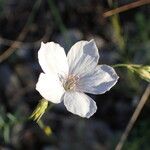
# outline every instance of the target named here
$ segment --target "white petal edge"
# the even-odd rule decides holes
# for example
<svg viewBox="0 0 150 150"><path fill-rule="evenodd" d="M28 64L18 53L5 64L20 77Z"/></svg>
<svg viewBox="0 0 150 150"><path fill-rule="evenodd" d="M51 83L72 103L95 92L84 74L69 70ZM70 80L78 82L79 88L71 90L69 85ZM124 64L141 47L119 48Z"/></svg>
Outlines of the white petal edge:
<svg viewBox="0 0 150 150"><path fill-rule="evenodd" d="M95 101L91 98L85 94L84 93L76 92L66 92L64 95L64 104L67 110L74 114L78 115L82 117L89 118L96 112L97 108Z"/></svg>
<svg viewBox="0 0 150 150"><path fill-rule="evenodd" d="M102 94L110 90L117 82L119 78L114 69L111 67L107 65L98 65L94 71L90 73L85 75L86 76L81 77L78 83L78 90L84 92L94 94Z"/></svg>
<svg viewBox="0 0 150 150"><path fill-rule="evenodd" d="M41 73L39 77L38 81L36 85L36 89L41 95L43 97L47 100L52 102L55 103L59 103L63 100L61 98L65 91L58 77L52 74L47 74L49 75L42 73Z"/></svg>
<svg viewBox="0 0 150 150"><path fill-rule="evenodd" d="M41 45L40 50L39 48L38 55L39 63L45 74L46 73L52 73L50 72L57 74L63 75L64 76L68 74L69 67L68 66L67 58L64 50L59 44L53 42L43 43L42 41Z"/></svg>
<svg viewBox="0 0 150 150"><path fill-rule="evenodd" d="M69 73L71 74L80 75L80 76L85 74L89 72L96 67L97 64L99 59L99 55L97 47L93 39L89 41L80 41L73 45L69 51L67 55L68 62L69 66Z"/></svg>

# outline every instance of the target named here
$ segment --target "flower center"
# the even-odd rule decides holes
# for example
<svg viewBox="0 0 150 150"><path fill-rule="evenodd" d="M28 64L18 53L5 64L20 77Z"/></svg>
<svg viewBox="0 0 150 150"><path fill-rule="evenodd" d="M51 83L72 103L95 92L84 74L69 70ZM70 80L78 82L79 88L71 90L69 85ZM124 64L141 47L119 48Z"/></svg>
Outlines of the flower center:
<svg viewBox="0 0 150 150"><path fill-rule="evenodd" d="M70 75L69 75L64 84L64 88L66 91L69 90L74 90L76 88L77 82L79 78L78 76Z"/></svg>

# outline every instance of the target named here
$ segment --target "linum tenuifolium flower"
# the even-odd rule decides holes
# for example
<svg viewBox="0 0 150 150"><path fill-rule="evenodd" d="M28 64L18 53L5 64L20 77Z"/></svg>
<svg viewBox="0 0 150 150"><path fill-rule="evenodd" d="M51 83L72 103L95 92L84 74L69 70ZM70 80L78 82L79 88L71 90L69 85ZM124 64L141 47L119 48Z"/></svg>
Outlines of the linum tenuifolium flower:
<svg viewBox="0 0 150 150"><path fill-rule="evenodd" d="M51 101L53 103L59 103L63 102L67 110L74 114L84 117L88 118L92 116L96 112L97 108L96 104L94 100L84 93L98 94L102 94L111 89L116 83L119 78L113 68L107 65L98 65L99 56L98 49L93 39L90 41L80 41L73 45L67 55L66 55L63 47L56 43L52 42L44 43L42 41L38 54L39 63L43 71L40 75L38 81L36 85L36 89L47 101Z"/></svg>

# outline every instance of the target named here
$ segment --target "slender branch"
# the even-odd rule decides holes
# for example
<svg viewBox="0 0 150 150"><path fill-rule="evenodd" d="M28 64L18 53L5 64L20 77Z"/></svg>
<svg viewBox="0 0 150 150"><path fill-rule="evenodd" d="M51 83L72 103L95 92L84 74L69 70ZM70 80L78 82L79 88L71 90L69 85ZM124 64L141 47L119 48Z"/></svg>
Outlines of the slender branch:
<svg viewBox="0 0 150 150"><path fill-rule="evenodd" d="M106 17L104 18L108 17L112 16L112 15L120 13L134 8L139 7L143 5L148 4L150 3L150 0L138 0L138 1L128 4L125 5L112 10L108 11L103 14L103 17Z"/></svg>
<svg viewBox="0 0 150 150"><path fill-rule="evenodd" d="M38 7L39 8L41 1L42 0L37 0L39 1L36 1L33 7L30 15L27 20L27 21L18 37L17 38L14 42L15 43L11 43L13 44L6 50L5 51L4 53L0 55L0 63L7 59L8 57L14 53L17 48L21 46L21 42L19 44L18 41L22 41L26 36L26 35L28 31L28 26L31 21L33 18L35 11L37 11Z"/></svg>
<svg viewBox="0 0 150 150"><path fill-rule="evenodd" d="M150 83L145 90L145 91L138 104L128 124L127 125L126 129L125 130L120 139L120 140L117 145L115 149L116 150L121 150L130 132L133 127L133 126L135 123L137 119L140 114L141 111L144 106L144 105L149 97L150 93Z"/></svg>
<svg viewBox="0 0 150 150"><path fill-rule="evenodd" d="M50 34L51 34L50 30L51 31L49 26L47 25L44 35L39 39L36 41L30 42L26 42L20 41L12 40L5 38L4 38L0 36L0 43L1 43L6 46L9 46L12 45L15 41L18 46L20 45L24 45L34 47L38 47L40 44L42 40L47 40Z"/></svg>

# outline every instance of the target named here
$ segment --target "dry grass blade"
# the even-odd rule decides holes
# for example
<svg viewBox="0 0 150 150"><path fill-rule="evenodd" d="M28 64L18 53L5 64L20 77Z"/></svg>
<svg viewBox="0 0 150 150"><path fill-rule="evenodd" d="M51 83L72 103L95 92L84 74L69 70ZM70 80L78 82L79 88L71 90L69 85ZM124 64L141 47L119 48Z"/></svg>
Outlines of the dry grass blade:
<svg viewBox="0 0 150 150"><path fill-rule="evenodd" d="M7 59L8 57L14 53L16 49L20 47L22 45L21 42L17 42L19 41L23 41L26 36L26 35L28 31L28 26L32 19L33 19L33 15L35 14L32 14L36 12L39 7L41 2L41 0L37 0L39 1L36 1L31 12L30 16L28 18L26 23L21 32L14 43L12 43L12 44L7 50L6 49L4 53L0 55L0 63Z"/></svg>
<svg viewBox="0 0 150 150"><path fill-rule="evenodd" d="M15 40L17 41L7 39L0 36L0 41L3 45L8 46L10 46L11 45L12 47L12 44L16 43L17 46L15 47L19 47L19 45L26 45L32 47L39 47L39 46L41 43L41 41L47 41L49 37L49 35L50 35L52 30L51 29L47 24L46 29L44 34L39 40L32 42L25 42L19 41Z"/></svg>
<svg viewBox="0 0 150 150"><path fill-rule="evenodd" d="M16 49L17 48L18 48L22 45L21 42L18 42L19 40L22 41L25 37L27 33L27 28L24 28L21 32L21 33L18 37L16 42L15 40L13 44L12 42L12 44L4 53L0 55L0 63L4 61L6 59L11 55L13 54Z"/></svg>
<svg viewBox="0 0 150 150"><path fill-rule="evenodd" d="M129 10L143 5L148 4L150 3L150 0L140 0L135 2L122 6L117 8L106 12L103 14L103 17L106 17L104 18L109 17L113 15L116 14Z"/></svg>
<svg viewBox="0 0 150 150"><path fill-rule="evenodd" d="M149 84L146 89L144 93L139 102L139 103L136 108L126 128L120 139L120 140L115 149L116 150L121 150L131 130L139 115L141 111L144 106L144 105L149 97L150 93L150 84Z"/></svg>

